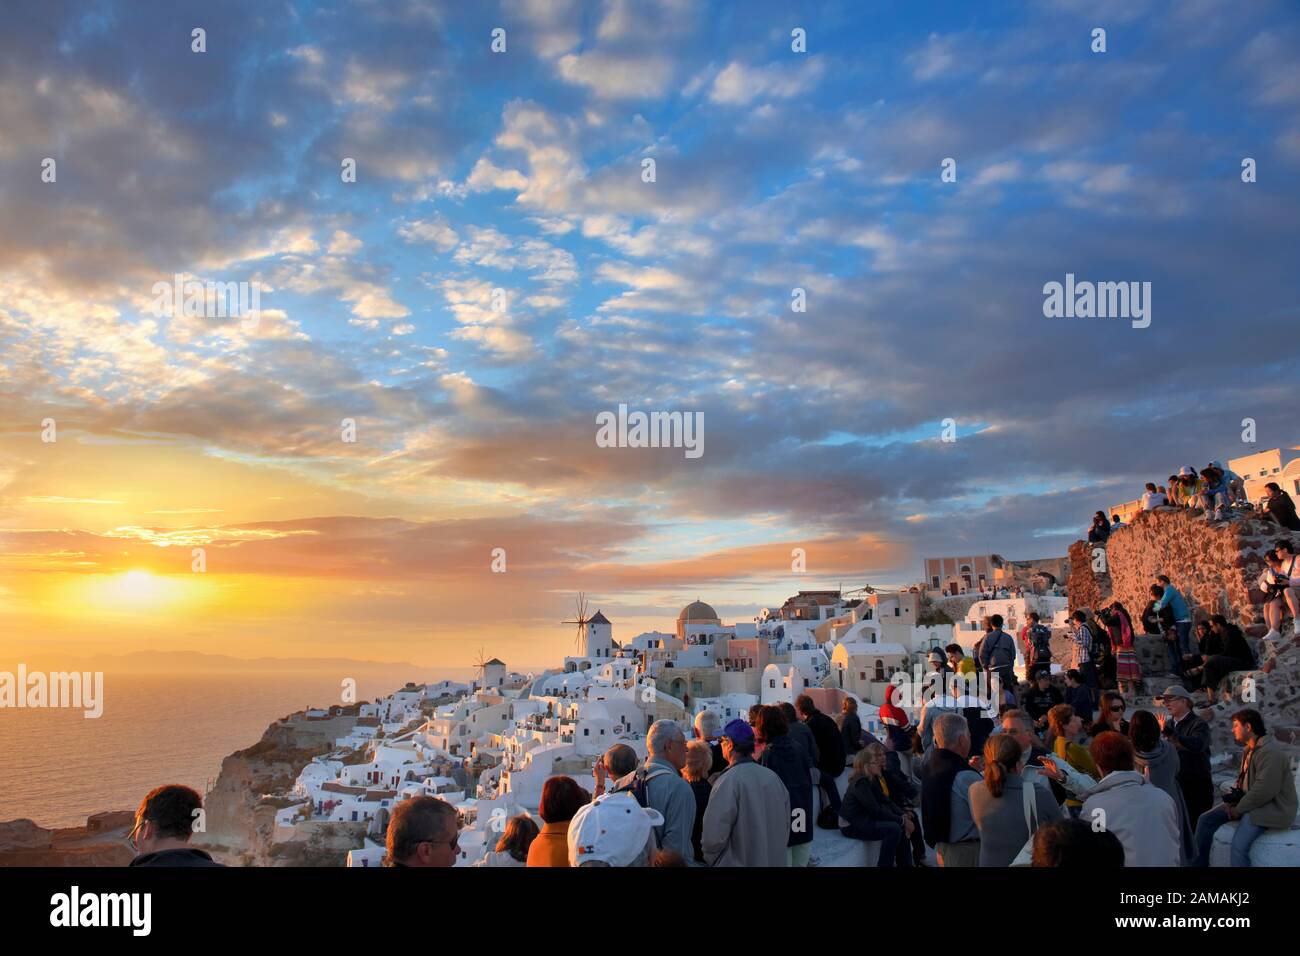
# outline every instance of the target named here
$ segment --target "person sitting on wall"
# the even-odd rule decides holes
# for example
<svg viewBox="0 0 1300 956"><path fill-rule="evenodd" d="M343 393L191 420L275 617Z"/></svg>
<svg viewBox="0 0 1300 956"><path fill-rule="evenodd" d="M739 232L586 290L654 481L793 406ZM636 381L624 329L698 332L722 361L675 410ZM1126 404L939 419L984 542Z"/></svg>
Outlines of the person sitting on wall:
<svg viewBox="0 0 1300 956"><path fill-rule="evenodd" d="M1196 827L1196 866L1207 867L1216 831L1230 820L1239 824L1231 842L1230 865L1234 867L1249 867L1251 847L1258 838L1270 829L1289 829L1296 818L1298 806L1294 776L1287 756L1267 734L1262 715L1255 709L1242 709L1233 716L1233 739L1245 749L1235 786L1224 796L1221 804L1202 815Z"/></svg>

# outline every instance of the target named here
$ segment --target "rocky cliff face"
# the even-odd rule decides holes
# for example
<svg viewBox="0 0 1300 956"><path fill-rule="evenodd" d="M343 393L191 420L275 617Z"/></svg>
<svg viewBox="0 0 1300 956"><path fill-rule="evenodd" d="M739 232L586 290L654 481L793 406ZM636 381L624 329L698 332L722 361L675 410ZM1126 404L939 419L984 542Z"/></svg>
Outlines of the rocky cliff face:
<svg viewBox="0 0 1300 956"><path fill-rule="evenodd" d="M1187 598L1195 621L1219 612L1254 639L1265 633L1260 603L1262 596L1255 586L1264 568L1263 553L1287 533L1272 522L1253 517L1238 517L1226 522L1206 523L1201 512L1181 510L1146 512L1112 534L1104 547L1079 540L1070 549L1069 597L1071 610L1095 609L1119 598L1136 618L1150 601L1148 589L1157 574L1166 573ZM1216 753L1236 751L1231 733L1231 713L1248 705L1260 710L1271 733L1294 754L1300 754L1300 636L1294 633L1289 622L1283 622L1283 639L1268 646L1254 641L1261 663L1260 670L1236 672L1227 680L1233 697L1199 713L1211 723ZM1160 641L1140 636L1137 648L1144 672L1153 679L1167 671ZM1158 693L1164 688L1149 686L1148 693Z"/></svg>
<svg viewBox="0 0 1300 956"><path fill-rule="evenodd" d="M126 838L134 823L134 815L130 810L93 814L85 826L51 829L41 827L27 818L0 823L0 866L125 866L133 856L126 844Z"/></svg>

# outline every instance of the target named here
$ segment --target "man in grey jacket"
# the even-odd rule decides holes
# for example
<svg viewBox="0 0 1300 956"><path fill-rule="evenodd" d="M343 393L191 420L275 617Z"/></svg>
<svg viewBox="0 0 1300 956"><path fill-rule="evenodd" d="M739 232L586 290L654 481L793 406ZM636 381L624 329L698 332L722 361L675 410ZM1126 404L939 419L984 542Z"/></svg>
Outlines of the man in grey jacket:
<svg viewBox="0 0 1300 956"><path fill-rule="evenodd" d="M986 632L979 645L978 654L978 662L982 670L991 677L996 673L1003 689L1017 692L1017 682L1014 675L1014 668L1017 652L1015 640L1011 635L1002 630L1003 618L998 614L991 614L986 619Z"/></svg>
<svg viewBox="0 0 1300 956"><path fill-rule="evenodd" d="M696 810L696 800L689 783L679 774L686 761L686 740L683 731L673 720L663 720L653 723L647 734L647 748L650 754L645 764L616 782L611 793L626 791L636 794L639 783L644 795L644 805L661 813L664 822L654 830L659 848L674 851L689 861L693 856L692 833Z"/></svg>
<svg viewBox="0 0 1300 956"><path fill-rule="evenodd" d="M722 744L729 766L714 783L703 821L701 846L706 864L713 866L783 867L788 865L787 845L791 822L789 792L779 776L753 760L755 740L752 728L744 720L736 719L727 724L723 732Z"/></svg>

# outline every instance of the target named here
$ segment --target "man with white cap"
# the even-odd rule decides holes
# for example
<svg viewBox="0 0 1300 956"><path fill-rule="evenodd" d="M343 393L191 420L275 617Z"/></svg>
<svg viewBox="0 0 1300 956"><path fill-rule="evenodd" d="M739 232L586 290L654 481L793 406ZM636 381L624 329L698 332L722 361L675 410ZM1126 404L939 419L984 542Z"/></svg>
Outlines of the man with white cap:
<svg viewBox="0 0 1300 956"><path fill-rule="evenodd" d="M655 850L654 827L663 825L663 816L654 809L641 807L629 792L619 792L599 797L579 809L568 826L567 841L570 865L574 867L589 866L628 867L650 865Z"/></svg>

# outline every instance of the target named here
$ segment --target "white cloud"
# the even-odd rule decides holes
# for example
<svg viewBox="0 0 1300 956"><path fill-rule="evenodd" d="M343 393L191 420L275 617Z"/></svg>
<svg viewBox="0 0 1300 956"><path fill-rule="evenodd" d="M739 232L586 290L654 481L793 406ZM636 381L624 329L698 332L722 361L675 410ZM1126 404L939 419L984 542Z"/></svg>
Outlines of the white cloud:
<svg viewBox="0 0 1300 956"><path fill-rule="evenodd" d="M813 56L789 63L774 63L758 67L749 67L737 62L730 63L714 78L709 99L715 103L733 105L744 105L760 98L786 99L806 93L818 83L825 71L825 61L821 57Z"/></svg>

